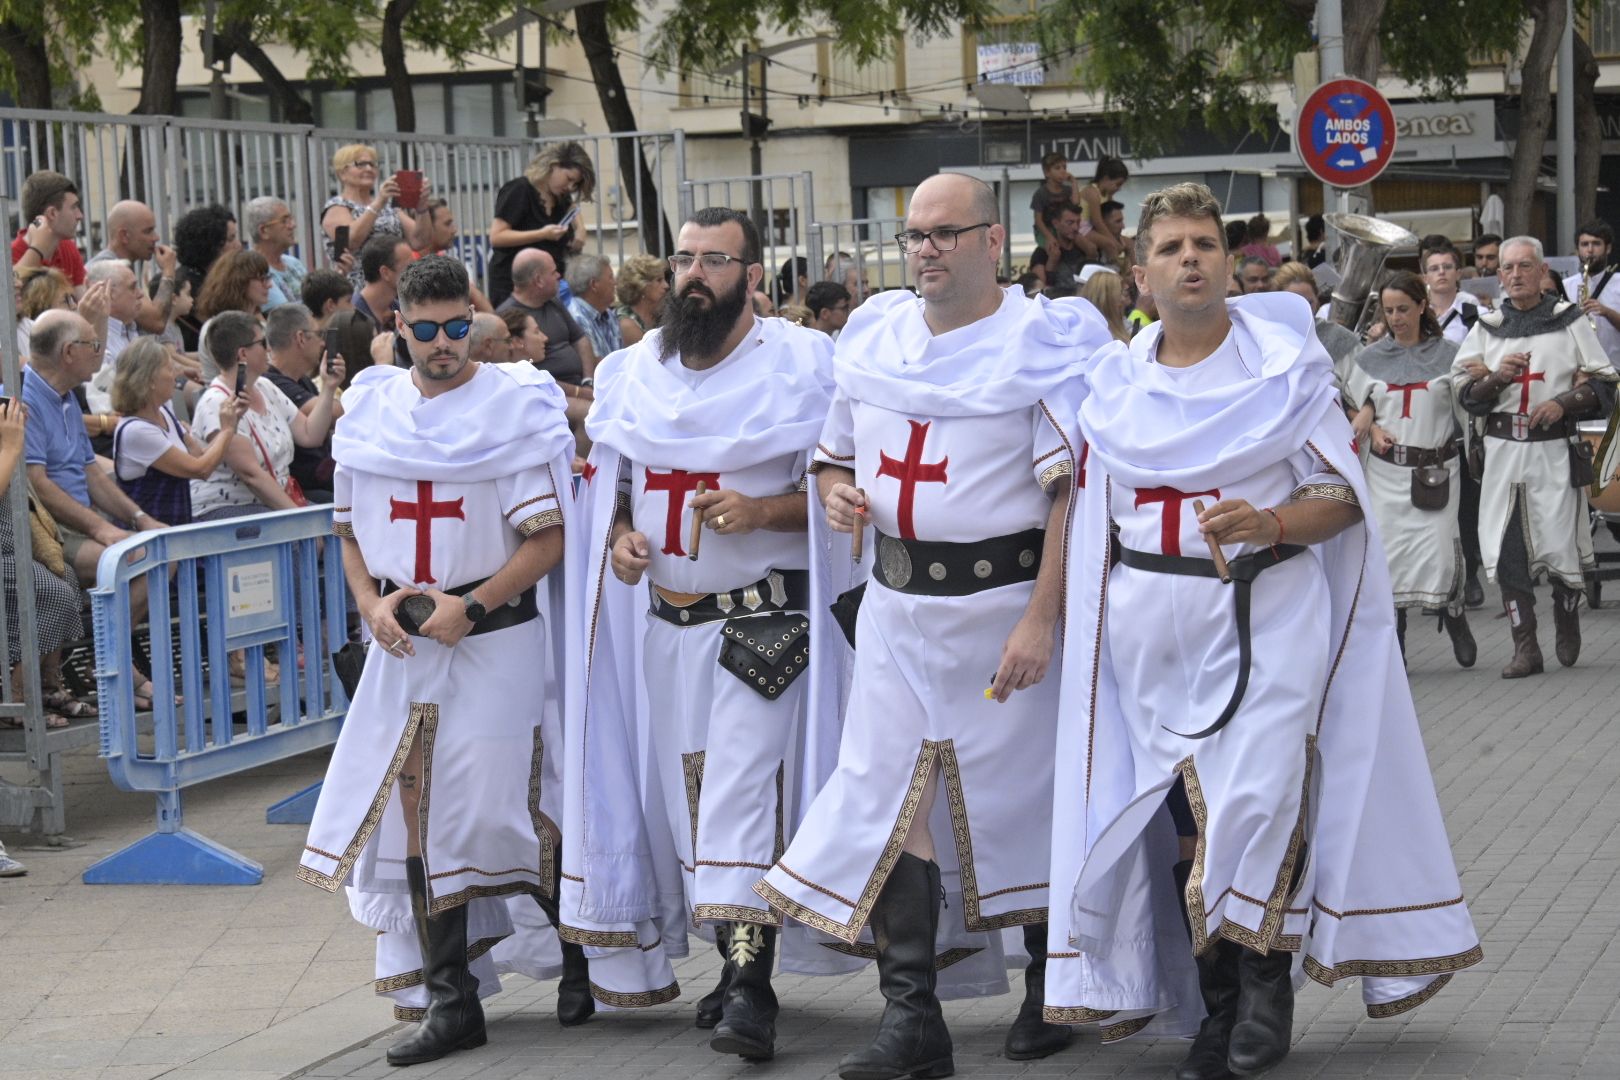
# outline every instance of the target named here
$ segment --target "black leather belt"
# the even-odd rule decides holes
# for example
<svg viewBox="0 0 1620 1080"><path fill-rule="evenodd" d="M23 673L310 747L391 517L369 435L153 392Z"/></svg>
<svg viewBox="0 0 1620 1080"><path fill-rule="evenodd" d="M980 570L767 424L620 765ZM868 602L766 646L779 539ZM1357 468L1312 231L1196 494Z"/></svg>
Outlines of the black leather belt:
<svg viewBox="0 0 1620 1080"><path fill-rule="evenodd" d="M1371 450L1372 455L1386 462L1400 467L1419 468L1433 468L1442 466L1460 453L1460 440L1451 440L1442 449L1424 448L1400 444L1393 445L1386 451Z"/></svg>
<svg viewBox="0 0 1620 1080"><path fill-rule="evenodd" d="M1221 730L1236 713L1245 695L1251 668L1251 585L1262 571L1301 554L1307 548L1297 545L1277 545L1230 559L1228 565L1234 592L1235 615L1239 649L1239 665L1236 683L1228 703L1214 723L1204 730L1189 734L1165 729L1190 739L1204 739ZM1213 560L1180 556L1167 556L1128 549L1116 543L1113 548L1118 561L1131 568L1151 572L1220 579Z"/></svg>
<svg viewBox="0 0 1620 1080"><path fill-rule="evenodd" d="M488 610L484 618L474 624L466 636L476 636L522 624L538 617L537 588L531 586L506 603ZM432 599L424 594L405 598L395 607L395 621L407 635L424 637L419 626L430 618L436 608ZM449 595L459 597L464 596L490 580L486 578L443 591ZM400 590L401 586L385 578L381 583L380 594L385 596Z"/></svg>
<svg viewBox="0 0 1620 1080"><path fill-rule="evenodd" d="M878 532L873 578L892 590L914 595L959 596L1035 579L1041 563L1045 530L1037 528L969 543L904 540Z"/></svg>
<svg viewBox="0 0 1620 1080"><path fill-rule="evenodd" d="M651 588L650 612L655 616L677 626L690 626L754 614L778 611L804 611L808 606L808 572L803 570L772 570L762 579L740 589L723 592L699 594L688 602L675 602L662 590L655 586Z"/></svg>
<svg viewBox="0 0 1620 1080"><path fill-rule="evenodd" d="M1514 442L1535 442L1567 439L1575 432L1567 419L1545 427L1532 426L1526 414L1492 413L1485 418L1485 435Z"/></svg>

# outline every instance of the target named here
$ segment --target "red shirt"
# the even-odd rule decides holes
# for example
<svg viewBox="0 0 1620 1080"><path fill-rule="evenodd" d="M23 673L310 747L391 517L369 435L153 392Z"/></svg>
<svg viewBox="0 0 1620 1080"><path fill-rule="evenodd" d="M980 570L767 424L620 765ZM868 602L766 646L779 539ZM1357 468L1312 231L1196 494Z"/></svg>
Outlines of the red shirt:
<svg viewBox="0 0 1620 1080"><path fill-rule="evenodd" d="M45 261L43 265L61 271L74 287L83 286L86 280L86 271L84 257L73 241L61 241L51 258ZM26 230L20 230L13 242L11 250L13 266L17 263L27 251Z"/></svg>

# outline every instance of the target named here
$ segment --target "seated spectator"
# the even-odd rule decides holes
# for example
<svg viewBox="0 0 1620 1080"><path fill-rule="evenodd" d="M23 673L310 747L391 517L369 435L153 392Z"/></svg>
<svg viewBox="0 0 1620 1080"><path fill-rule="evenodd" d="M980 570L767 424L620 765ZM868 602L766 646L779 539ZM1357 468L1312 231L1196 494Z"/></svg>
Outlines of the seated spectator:
<svg viewBox="0 0 1620 1080"><path fill-rule="evenodd" d="M623 347L622 337L613 307L615 284L612 264L603 255L581 254L571 258L568 264L567 281L572 295L568 302L569 313L590 339L593 358L584 368L585 377L593 376L596 362Z"/></svg>
<svg viewBox="0 0 1620 1080"><path fill-rule="evenodd" d="M271 280L268 298L262 306L267 311L283 304L300 301L303 283L309 271L290 251L296 242L296 219L285 202L272 196L261 196L250 201L245 212L247 230L253 249L266 259Z"/></svg>
<svg viewBox="0 0 1620 1080"><path fill-rule="evenodd" d="M430 254L442 254L459 259L458 246L458 229L452 208L443 198L431 198L422 203L419 243L413 246L413 257L418 258ZM471 300L476 311L493 313L494 307L476 283L469 282L469 288Z"/></svg>
<svg viewBox="0 0 1620 1080"><path fill-rule="evenodd" d="M1120 158L1105 155L1096 164L1093 181L1078 190L1073 201L1082 208L1083 224L1079 232L1078 242L1092 261L1117 266L1125 246L1121 235L1117 235L1107 227L1104 204L1113 200L1129 178L1129 169Z"/></svg>
<svg viewBox="0 0 1620 1080"><path fill-rule="evenodd" d="M112 207L107 217L108 246L95 254L90 260L91 264L108 260L125 262L134 272L142 297L135 321L141 333L162 335L169 326L172 318L172 305L178 289L178 254L174 249L159 242L155 214L146 204L133 200L122 200Z"/></svg>
<svg viewBox="0 0 1620 1080"><path fill-rule="evenodd" d="M794 256L782 262L774 281L776 298L779 305L797 304L802 306L807 291L811 283L809 277L810 269L808 259L803 256ZM631 260L627 259L620 273L621 280L628 271ZM660 264L660 274L667 268ZM638 256L632 258L652 258L649 256ZM633 343L626 339L626 344Z"/></svg>
<svg viewBox="0 0 1620 1080"><path fill-rule="evenodd" d="M776 312L775 307L768 294L756 289L751 295L751 305L756 316L760 318L766 318L775 317Z"/></svg>
<svg viewBox="0 0 1620 1080"><path fill-rule="evenodd" d="M143 298L134 271L122 261L104 260L90 264L86 280L91 287L104 282L107 302L105 328L99 331L103 342L101 366L86 388L87 402L91 412L106 412L110 410L110 392L119 357L127 346L139 333L135 320Z"/></svg>
<svg viewBox="0 0 1620 1080"><path fill-rule="evenodd" d="M1127 317L1127 324L1133 336L1159 319L1156 305L1156 301L1150 292L1143 291L1138 294L1133 307Z"/></svg>
<svg viewBox="0 0 1620 1080"><path fill-rule="evenodd" d="M1030 269L1044 288L1072 290L1076 287L1081 269L1088 262L1088 254L1081 242L1082 212L1079 206L1066 202L1051 202L1046 208L1048 232L1057 238L1052 246L1037 247L1031 255Z"/></svg>
<svg viewBox="0 0 1620 1080"><path fill-rule="evenodd" d="M36 538L31 545L35 620L28 645L40 659L46 727L66 727L71 719L96 716L96 708L76 699L63 687L60 670L60 648L84 635L81 614L84 601L73 569L65 560L52 522L31 497L27 526ZM23 688L22 669L24 655L17 613L18 587L16 531L20 525L9 512L0 515L0 574L4 591L4 611L12 614L5 624L12 687ZM0 405L0 498L5 496L25 452L28 408L21 400L12 400ZM9 858L0 844L0 876L19 876L22 865ZM2 717L0 728L22 728L20 719Z"/></svg>
<svg viewBox="0 0 1620 1080"><path fill-rule="evenodd" d="M389 234L374 237L361 249L359 259L364 285L350 296L347 309L340 304L327 318L326 328L336 330L339 337L339 351L344 361L348 380L373 363L373 341L380 335L394 336L398 278L413 260L413 251L402 239ZM391 347L386 363L392 363Z"/></svg>
<svg viewBox="0 0 1620 1080"><path fill-rule="evenodd" d="M546 357L536 365L559 381L589 388L591 384L585 373L595 368L596 358L589 339L557 296L559 277L549 252L539 250L526 250L519 253L513 263L511 295L498 307L498 311L516 308L532 315L547 338Z"/></svg>
<svg viewBox="0 0 1620 1080"><path fill-rule="evenodd" d="M346 274L325 267L310 272L303 285L300 298L302 303L310 312L318 329L324 330L338 311L353 310L353 289Z"/></svg>
<svg viewBox="0 0 1620 1080"><path fill-rule="evenodd" d="M83 256L74 239L84 216L79 194L74 182L60 173L41 169L25 179L20 195L21 227L12 244L12 265L19 267L47 267L59 270L71 283L77 296L82 295L85 282L86 268Z"/></svg>
<svg viewBox="0 0 1620 1080"><path fill-rule="evenodd" d="M1239 263L1238 276L1242 293L1247 294L1272 291L1271 280L1273 265L1261 256L1244 256Z"/></svg>
<svg viewBox="0 0 1620 1080"><path fill-rule="evenodd" d="M804 325L823 332L836 339L848 320L853 300L848 290L840 282L822 281L812 285L807 292L806 305L810 311L810 318Z"/></svg>
<svg viewBox="0 0 1620 1080"><path fill-rule="evenodd" d="M174 245L178 258L180 279L190 282L195 308L189 317L175 320L181 332L185 352L194 353L198 351L202 324L208 317L200 313L203 286L210 270L221 256L242 250L235 217L229 210L217 204L210 204L187 211L174 224Z"/></svg>
<svg viewBox="0 0 1620 1080"><path fill-rule="evenodd" d="M534 362L535 358L545 356L546 336L531 315L519 308L509 308L498 316L504 321L509 333L509 360L515 362ZM574 396L573 392L579 388L560 383L566 396Z"/></svg>
<svg viewBox="0 0 1620 1080"><path fill-rule="evenodd" d="M1270 239L1271 221L1263 214L1257 214L1248 220L1245 226L1245 241L1242 247L1238 249L1239 253L1247 258L1257 258L1263 260L1269 267L1274 269L1282 263L1280 252Z"/></svg>
<svg viewBox="0 0 1620 1080"><path fill-rule="evenodd" d="M220 436L204 447L177 417L170 404L181 371L172 349L155 336L142 336L130 344L121 359L111 389L112 407L122 414L113 439L114 477L120 489L137 505L153 517L173 525L189 524L193 517L189 481L204 479L220 466L231 438L236 434L240 404L235 400L223 402L219 410Z"/></svg>
<svg viewBox="0 0 1620 1080"><path fill-rule="evenodd" d="M338 379L329 380L310 415L305 416L276 385L263 377L270 366L266 340L255 319L242 311L225 311L209 322L208 350L221 370L195 406L193 433L206 441L222 430L221 407L236 396L234 389L239 365L246 368L246 399L236 435L228 440L223 463L206 478L192 481L191 490L194 521L208 521L295 507L303 503L303 494L290 472L295 446L319 447L330 433Z"/></svg>
<svg viewBox="0 0 1620 1080"><path fill-rule="evenodd" d="M626 259L616 278L617 315L623 344L629 346L641 340L647 331L659 325L661 306L669 290L668 267L666 261L650 255L634 255Z"/></svg>
<svg viewBox="0 0 1620 1080"><path fill-rule="evenodd" d="M785 304L778 309L778 317L799 326L806 326L811 318L810 308L801 304Z"/></svg>
<svg viewBox="0 0 1620 1080"><path fill-rule="evenodd" d="M851 297L851 308L859 306L872 291L867 273L861 261L848 253L838 252L828 259L824 279L842 284Z"/></svg>
<svg viewBox="0 0 1620 1080"><path fill-rule="evenodd" d="M1119 341L1128 343L1131 335L1124 318L1130 305L1126 301L1121 274L1113 270L1099 265L1090 266L1078 290L1078 295L1091 303L1103 316L1112 335Z"/></svg>
<svg viewBox="0 0 1620 1080"><path fill-rule="evenodd" d="M1248 243L1248 230L1246 221L1232 219L1227 219L1224 226L1227 238L1227 251L1234 256L1238 256L1242 247Z"/></svg>
<svg viewBox="0 0 1620 1080"><path fill-rule="evenodd" d="M321 375L327 383L341 384L344 369L340 357L331 367L331 372L323 375L324 340L308 308L298 302L275 308L266 318L265 332L271 363L264 377L278 389L308 418L319 407L322 392L316 378ZM317 447L297 446L290 471L310 502L325 503L332 501L334 464L331 454L330 435ZM344 414L341 402L334 399L331 407L333 422Z"/></svg>
<svg viewBox="0 0 1620 1080"><path fill-rule="evenodd" d="M509 361L511 350L511 332L504 317L480 312L474 315L470 332L469 358L475 361L489 363L504 363Z"/></svg>
<svg viewBox="0 0 1620 1080"><path fill-rule="evenodd" d="M37 267L17 268L15 280L21 285L17 291L18 304L17 343L19 356L27 356L29 351L29 337L34 321L48 310L75 310L77 303L71 283L58 269Z"/></svg>
<svg viewBox="0 0 1620 1080"><path fill-rule="evenodd" d="M205 322L226 311L240 311L259 319L271 293L272 279L267 258L257 250L240 250L221 256L209 271L195 304L196 315Z"/></svg>

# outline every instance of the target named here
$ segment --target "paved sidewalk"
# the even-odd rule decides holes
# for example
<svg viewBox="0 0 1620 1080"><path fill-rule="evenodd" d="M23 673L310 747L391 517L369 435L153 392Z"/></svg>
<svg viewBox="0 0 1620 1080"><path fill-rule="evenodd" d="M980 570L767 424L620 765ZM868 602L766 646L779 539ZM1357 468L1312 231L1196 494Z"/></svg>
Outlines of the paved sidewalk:
<svg viewBox="0 0 1620 1080"><path fill-rule="evenodd" d="M371 934L349 920L344 903L294 880L301 828L264 825L264 807L320 777L325 756L313 755L195 789L187 794L187 825L266 865L265 884L248 888L91 887L78 878L86 865L151 830L153 800L113 789L100 762L88 753L74 759L68 789L70 831L86 846L62 851L32 851L17 833L2 836L31 874L0 882L0 1076L8 1080L141 1080L161 1076L237 1080L351 1076L529 1078L606 1076L810 1078L832 1075L840 1054L868 1038L881 1006L872 969L841 979L779 979L783 1010L777 1062L759 1067L715 1055L690 1023L691 1001L710 987L719 961L706 953L677 965L686 997L658 1009L602 1015L578 1029L555 1023L553 987L514 977L490 1006L490 1045L403 1073L389 1069L382 1054L398 1034L386 1003L371 995ZM1488 609L1473 614L1482 657L1474 671L1458 671L1431 620L1411 627L1412 679L1463 882L1485 943L1486 959L1417 1011L1395 1020L1365 1020L1354 982L1332 991L1310 984L1299 997L1294 1053L1268 1077L1619 1077L1620 903L1620 719L1620 608L1584 614L1586 645L1579 667L1513 683L1496 677L1509 652L1505 622ZM1008 1063L998 1051L1017 998L947 1004L959 1076L1082 1076L1169 1077L1185 1045L1136 1040L1104 1049L1089 1035L1061 1055L1036 1063ZM1550 617L1542 635L1551 660Z"/></svg>

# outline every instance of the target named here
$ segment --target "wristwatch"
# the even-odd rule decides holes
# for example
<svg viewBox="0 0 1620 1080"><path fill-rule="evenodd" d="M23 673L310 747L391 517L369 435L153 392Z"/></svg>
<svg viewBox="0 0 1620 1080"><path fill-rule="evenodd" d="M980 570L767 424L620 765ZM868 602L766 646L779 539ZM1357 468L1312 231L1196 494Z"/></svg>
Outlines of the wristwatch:
<svg viewBox="0 0 1620 1080"><path fill-rule="evenodd" d="M463 596L465 618L475 625L485 617L487 613L485 606L473 597L470 593Z"/></svg>

